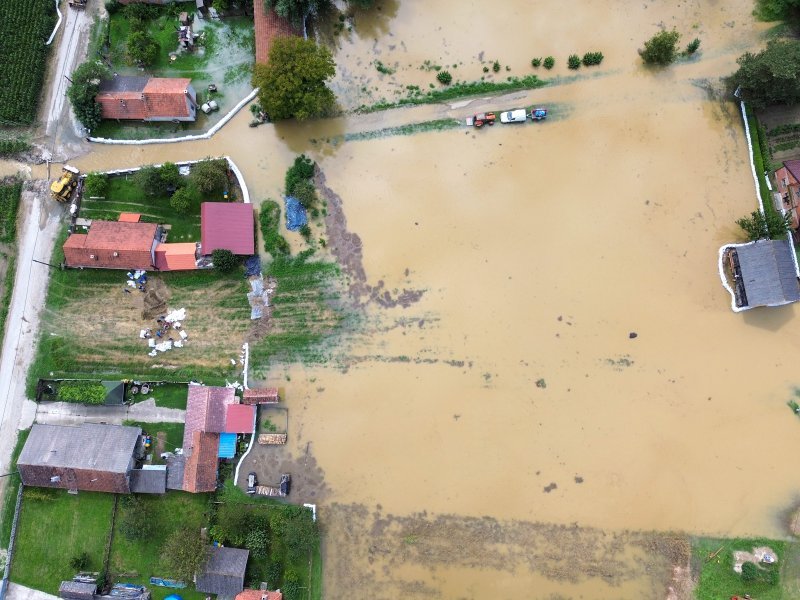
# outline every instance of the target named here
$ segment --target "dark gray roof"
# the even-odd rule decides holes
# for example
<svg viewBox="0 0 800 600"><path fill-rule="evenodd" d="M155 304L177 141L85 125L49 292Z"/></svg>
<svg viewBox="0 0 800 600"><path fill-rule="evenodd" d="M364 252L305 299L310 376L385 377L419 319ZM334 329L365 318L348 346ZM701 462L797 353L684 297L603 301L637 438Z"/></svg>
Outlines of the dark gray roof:
<svg viewBox="0 0 800 600"><path fill-rule="evenodd" d="M167 473L166 469L133 469L130 474L130 482L131 492L135 493L158 494L164 494L166 491Z"/></svg>
<svg viewBox="0 0 800 600"><path fill-rule="evenodd" d="M102 384L106 390L107 393L104 402L105 405L122 405L124 402L124 397L125 383L118 381L101 381Z"/></svg>
<svg viewBox="0 0 800 600"><path fill-rule="evenodd" d="M202 572L197 575L195 586L198 591L205 593L217 594L223 596L234 596L243 590L245 573L249 551L245 549L222 547L210 547L208 560Z"/></svg>
<svg viewBox="0 0 800 600"><path fill-rule="evenodd" d="M79 426L69 426L34 424L18 460L18 465L44 465L77 469L85 469L126 474L142 430L136 427L88 423L84 423Z"/></svg>
<svg viewBox="0 0 800 600"><path fill-rule="evenodd" d="M93 596L97 590L96 584L90 583L83 583L72 581L62 581L59 588L59 594L62 598L72 600L92 600Z"/></svg>
<svg viewBox="0 0 800 600"><path fill-rule="evenodd" d="M118 76L111 79L101 80L99 88L100 92L142 92L150 78L138 76Z"/></svg>
<svg viewBox="0 0 800 600"><path fill-rule="evenodd" d="M787 240L759 240L759 241L736 248L747 298L747 305L751 307L764 306L773 306L800 301L800 290L792 256L794 250Z"/></svg>
<svg viewBox="0 0 800 600"><path fill-rule="evenodd" d="M181 455L168 458L167 461L167 472L166 485L167 489L178 490L182 490L183 486L184 476L186 457Z"/></svg>

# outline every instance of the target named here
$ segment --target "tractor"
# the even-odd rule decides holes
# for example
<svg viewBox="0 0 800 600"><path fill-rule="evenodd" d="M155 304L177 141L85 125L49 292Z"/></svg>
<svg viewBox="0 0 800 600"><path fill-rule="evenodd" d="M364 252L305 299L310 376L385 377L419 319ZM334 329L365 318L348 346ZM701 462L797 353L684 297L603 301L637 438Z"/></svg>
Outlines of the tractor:
<svg viewBox="0 0 800 600"><path fill-rule="evenodd" d="M60 178L53 182L50 187L52 198L60 203L69 202L73 193L78 186L79 170L68 165L64 165Z"/></svg>
<svg viewBox="0 0 800 600"><path fill-rule="evenodd" d="M495 123L496 117L495 113L491 112L487 113L478 113L473 116L466 119L466 124L469 126L473 126L477 128L480 128L485 125L492 125Z"/></svg>

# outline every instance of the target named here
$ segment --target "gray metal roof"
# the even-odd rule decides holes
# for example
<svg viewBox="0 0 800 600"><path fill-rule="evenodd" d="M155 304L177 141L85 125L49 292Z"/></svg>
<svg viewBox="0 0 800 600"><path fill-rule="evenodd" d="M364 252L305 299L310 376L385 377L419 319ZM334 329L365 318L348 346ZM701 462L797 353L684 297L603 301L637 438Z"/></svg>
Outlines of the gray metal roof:
<svg viewBox="0 0 800 600"><path fill-rule="evenodd" d="M178 490L182 490L185 470L186 457L182 455L178 456L169 457L166 462L167 464L167 470L166 485L167 489Z"/></svg>
<svg viewBox="0 0 800 600"><path fill-rule="evenodd" d="M69 426L34 424L18 460L18 465L44 465L77 469L84 469L118 473L126 473L141 433L141 428L135 427L88 423L84 423L79 426Z"/></svg>
<svg viewBox="0 0 800 600"><path fill-rule="evenodd" d="M157 470L153 469L135 469L130 471L130 482L131 492L135 493L152 494L162 494L166 493L167 473L166 469Z"/></svg>
<svg viewBox="0 0 800 600"><path fill-rule="evenodd" d="M736 248L747 298L747 305L751 307L780 305L800 301L800 288L792 257L794 250L787 240L759 240L759 241Z"/></svg>
<svg viewBox="0 0 800 600"><path fill-rule="evenodd" d="M62 581L59 588L59 594L62 598L72 600L91 600L96 592L98 587L93 583L84 583L72 581Z"/></svg>
<svg viewBox="0 0 800 600"><path fill-rule="evenodd" d="M243 590L245 573L249 551L245 549L222 547L210 547L208 560L201 573L197 574L195 586L199 592L217 594L223 596L234 596Z"/></svg>
<svg viewBox="0 0 800 600"><path fill-rule="evenodd" d="M131 76L118 76L111 79L105 79L100 82L99 91L102 92L142 92L151 77Z"/></svg>

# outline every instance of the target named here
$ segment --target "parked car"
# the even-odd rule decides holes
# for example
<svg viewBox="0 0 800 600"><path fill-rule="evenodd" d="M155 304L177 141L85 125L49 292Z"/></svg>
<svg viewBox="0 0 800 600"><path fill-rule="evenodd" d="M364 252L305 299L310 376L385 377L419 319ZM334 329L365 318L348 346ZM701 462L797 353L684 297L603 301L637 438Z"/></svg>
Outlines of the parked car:
<svg viewBox="0 0 800 600"><path fill-rule="evenodd" d="M256 486L258 485L257 477L255 472L249 472L247 479L247 494L254 494L256 490Z"/></svg>
<svg viewBox="0 0 800 600"><path fill-rule="evenodd" d="M525 109L515 109L511 111L501 112L500 117L501 123L512 123L525 122L527 118L527 114Z"/></svg>

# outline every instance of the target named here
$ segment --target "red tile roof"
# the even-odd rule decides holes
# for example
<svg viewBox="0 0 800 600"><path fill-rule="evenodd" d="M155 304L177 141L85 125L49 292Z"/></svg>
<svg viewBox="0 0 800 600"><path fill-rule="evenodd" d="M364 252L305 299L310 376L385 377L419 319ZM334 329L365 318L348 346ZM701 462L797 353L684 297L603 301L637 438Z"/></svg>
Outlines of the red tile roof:
<svg viewBox="0 0 800 600"><path fill-rule="evenodd" d="M201 243L203 255L209 255L216 249L227 249L238 255L254 255L254 219L253 208L251 204L231 202L203 202L201 206Z"/></svg>
<svg viewBox="0 0 800 600"><path fill-rule="evenodd" d="M245 433L252 434L254 431L255 411L255 407L251 405L239 404L231 404L227 406L225 428L225 433Z"/></svg>
<svg viewBox="0 0 800 600"><path fill-rule="evenodd" d="M188 243L161 243L156 247L155 254L156 259L155 264L156 268L163 271L188 270L192 270L197 269L195 256L196 252L196 243L192 242Z"/></svg>
<svg viewBox="0 0 800 600"><path fill-rule="evenodd" d="M782 162L786 168L789 173L795 180L794 182L790 182L791 184L795 184L800 181L800 160L790 160Z"/></svg>
<svg viewBox="0 0 800 600"><path fill-rule="evenodd" d="M283 594L279 591L265 591L250 589L246 589L235 596L235 600L283 600Z"/></svg>
<svg viewBox="0 0 800 600"><path fill-rule="evenodd" d="M205 432L222 433L225 429L226 405L235 403L235 393L233 388L214 387L198 385L189 385L185 421L183 447L185 451L192 451L193 434L198 431Z"/></svg>
<svg viewBox="0 0 800 600"><path fill-rule="evenodd" d="M278 388L262 388L260 389L245 389L243 395L243 404L249 404L279 403L279 399Z"/></svg>
<svg viewBox="0 0 800 600"><path fill-rule="evenodd" d="M191 80L187 78L150 78L141 91L111 89L99 92L96 97L96 101L100 104L102 118L107 119L136 120L144 120L158 118L183 118L192 116L186 96L188 92L191 96Z"/></svg>
<svg viewBox="0 0 800 600"><path fill-rule="evenodd" d="M93 221L87 234L71 234L63 245L66 265L70 267L85 267L123 269L153 269L152 251L158 226L154 223L139 223L104 221Z"/></svg>
<svg viewBox="0 0 800 600"><path fill-rule="evenodd" d="M183 491L195 493L202 492L211 492L216 490L218 458L219 434L194 431L192 444L194 450L187 459L184 469Z"/></svg>
<svg viewBox="0 0 800 600"><path fill-rule="evenodd" d="M118 216L118 222L135 222L133 223L140 222L141 214L137 213L133 213L123 212Z"/></svg>
<svg viewBox="0 0 800 600"><path fill-rule="evenodd" d="M253 3L256 52L256 63L267 63L273 39L278 36L287 36L298 35L297 31L288 20L279 16L271 9L267 10L264 6L264 2L257 1Z"/></svg>

